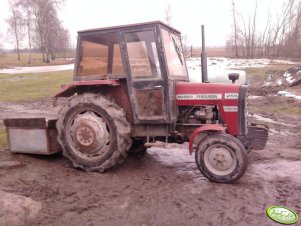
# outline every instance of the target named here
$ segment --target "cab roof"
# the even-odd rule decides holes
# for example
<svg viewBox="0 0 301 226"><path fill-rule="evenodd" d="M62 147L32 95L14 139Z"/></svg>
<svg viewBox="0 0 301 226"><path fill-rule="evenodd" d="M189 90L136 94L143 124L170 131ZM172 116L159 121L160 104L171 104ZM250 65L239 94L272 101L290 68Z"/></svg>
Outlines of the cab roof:
<svg viewBox="0 0 301 226"><path fill-rule="evenodd" d="M96 32L115 31L120 30L126 30L136 28L142 28L148 26L154 26L161 25L161 26L173 31L174 32L178 34L181 34L181 32L166 24L160 21L150 21L152 22L147 22L131 24L114 26L108 27L99 28L89 29L78 31L78 34L81 34L93 32L93 33Z"/></svg>

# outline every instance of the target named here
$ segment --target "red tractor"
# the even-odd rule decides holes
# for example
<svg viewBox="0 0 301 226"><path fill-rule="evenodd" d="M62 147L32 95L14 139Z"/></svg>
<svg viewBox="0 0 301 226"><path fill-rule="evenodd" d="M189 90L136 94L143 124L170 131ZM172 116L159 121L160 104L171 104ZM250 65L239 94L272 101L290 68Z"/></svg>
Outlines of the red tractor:
<svg viewBox="0 0 301 226"><path fill-rule="evenodd" d="M248 126L247 113L247 86L234 84L193 83L189 81L185 59L183 55L180 32L161 22L150 22L138 24L87 30L78 32L78 40L73 82L63 87L54 97L70 97L67 104L60 110L56 124L56 128L58 132L58 141L63 151L64 156L71 160L74 166L89 171L97 171L102 172L122 162L126 157L128 152L143 152L148 147L159 145L157 141L183 143L189 141L189 153L195 152L195 161L201 173L211 181L229 183L236 181L245 173L247 166L247 152L253 148L259 150L265 147L268 135L268 130L265 126L252 124ZM235 75L231 74L232 81Z"/></svg>

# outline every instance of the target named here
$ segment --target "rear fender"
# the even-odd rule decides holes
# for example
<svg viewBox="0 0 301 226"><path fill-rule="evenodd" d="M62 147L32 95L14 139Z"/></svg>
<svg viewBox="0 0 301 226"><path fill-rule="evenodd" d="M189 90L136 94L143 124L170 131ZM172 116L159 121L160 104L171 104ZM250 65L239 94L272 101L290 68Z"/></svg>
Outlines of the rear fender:
<svg viewBox="0 0 301 226"><path fill-rule="evenodd" d="M225 131L226 128L220 125L216 124L208 124L206 125L205 125L196 129L191 135L189 141L189 153L192 154L193 150L194 146L193 148L194 141L198 134L202 133L215 132L220 132Z"/></svg>
<svg viewBox="0 0 301 226"><path fill-rule="evenodd" d="M130 102L127 91L121 83L117 80L90 80L88 81L75 81L63 86L61 90L54 95L55 99L61 97L68 97L72 96L76 93L89 92L97 93L102 95L106 97L106 98L110 100L114 100L120 107L124 109L126 117L129 122L133 122L133 117Z"/></svg>
<svg viewBox="0 0 301 226"><path fill-rule="evenodd" d="M83 87L100 86L106 85L109 86L120 86L121 84L116 80L92 80L88 81L74 81L66 85L63 85L60 91L59 91L53 96L56 97L69 97L73 95L79 90Z"/></svg>

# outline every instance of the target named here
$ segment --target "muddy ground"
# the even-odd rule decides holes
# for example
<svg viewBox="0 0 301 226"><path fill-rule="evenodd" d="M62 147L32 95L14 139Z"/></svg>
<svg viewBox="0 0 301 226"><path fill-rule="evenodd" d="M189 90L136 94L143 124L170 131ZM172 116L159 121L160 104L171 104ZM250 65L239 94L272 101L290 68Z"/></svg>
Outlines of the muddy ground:
<svg viewBox="0 0 301 226"><path fill-rule="evenodd" d="M188 154L187 145L172 145L168 148L150 148L145 156L129 156L123 164L103 174L99 173L89 173L73 168L68 160L60 154L46 157L30 155L12 154L6 149L0 150L0 161L15 160L23 163L16 168L0 169L0 190L28 197L43 204L42 209L33 221L24 221L24 225L169 225L177 226L190 225L238 225L278 225L267 217L265 211L270 205L286 205L301 215L301 116L272 113L267 113L264 107L280 105L288 108L292 106L301 108L301 101L284 97L268 96L276 91L272 89L263 94L258 92L256 82L251 88L251 95L266 95L261 97L249 100L250 113L250 120L266 123L270 126L269 140L266 149L262 151L252 151L249 155L249 166L245 175L235 184L218 184L209 182L198 170L194 162L194 156ZM0 103L1 118L18 116L17 112L30 117L34 114L46 114L51 118L49 101L44 100L39 102L18 104Z"/></svg>

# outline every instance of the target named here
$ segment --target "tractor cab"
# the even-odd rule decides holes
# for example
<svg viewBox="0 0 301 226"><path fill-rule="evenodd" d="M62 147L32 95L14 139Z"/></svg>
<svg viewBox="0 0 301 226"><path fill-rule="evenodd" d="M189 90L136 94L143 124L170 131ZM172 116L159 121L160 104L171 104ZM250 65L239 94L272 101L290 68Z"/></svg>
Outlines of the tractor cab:
<svg viewBox="0 0 301 226"><path fill-rule="evenodd" d="M180 32L168 26L161 22L149 22L147 23L81 31L80 30L78 41L77 52L74 76L74 80L81 80L117 79L123 82L130 98L133 120L136 123L170 123L176 121L175 81L189 81L185 60L183 55Z"/></svg>

